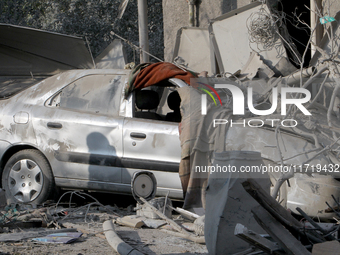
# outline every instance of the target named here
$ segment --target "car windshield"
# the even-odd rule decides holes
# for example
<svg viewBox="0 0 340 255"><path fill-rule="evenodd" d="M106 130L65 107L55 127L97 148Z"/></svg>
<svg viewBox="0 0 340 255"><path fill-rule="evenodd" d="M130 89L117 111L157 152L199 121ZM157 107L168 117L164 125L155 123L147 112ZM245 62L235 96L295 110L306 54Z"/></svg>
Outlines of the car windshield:
<svg viewBox="0 0 340 255"><path fill-rule="evenodd" d="M47 77L39 78L34 78L28 77L30 78L24 77L26 78L16 77L0 77L0 99L6 99L11 97L20 92L37 83L46 78Z"/></svg>

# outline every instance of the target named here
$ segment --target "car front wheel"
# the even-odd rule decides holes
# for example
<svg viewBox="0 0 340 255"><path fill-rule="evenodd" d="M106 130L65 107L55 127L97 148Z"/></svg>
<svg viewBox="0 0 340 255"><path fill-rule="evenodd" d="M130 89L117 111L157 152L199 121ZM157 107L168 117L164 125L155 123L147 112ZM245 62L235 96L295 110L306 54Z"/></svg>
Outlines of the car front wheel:
<svg viewBox="0 0 340 255"><path fill-rule="evenodd" d="M23 150L16 153L9 159L5 166L2 177L2 187L6 190L7 203L30 203L39 204L45 202L50 195L54 184L53 176L50 165L44 156L39 151L32 149L26 149L28 150Z"/></svg>

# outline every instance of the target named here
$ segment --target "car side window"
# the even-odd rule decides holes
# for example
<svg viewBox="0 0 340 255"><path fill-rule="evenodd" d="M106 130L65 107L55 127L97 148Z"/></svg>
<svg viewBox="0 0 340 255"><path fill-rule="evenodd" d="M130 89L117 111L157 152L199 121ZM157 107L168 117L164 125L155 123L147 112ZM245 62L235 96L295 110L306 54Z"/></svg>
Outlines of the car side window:
<svg viewBox="0 0 340 255"><path fill-rule="evenodd" d="M174 87L169 87L151 86L150 88L135 92L135 110L134 117L139 118L158 120L173 122L181 122L180 105L181 100L177 92Z"/></svg>
<svg viewBox="0 0 340 255"><path fill-rule="evenodd" d="M122 76L114 75L90 75L81 78L73 82L61 90L59 94L55 95L51 100L50 106L58 107L99 114L112 115L118 115L120 102L121 92L123 85L121 84L123 82Z"/></svg>

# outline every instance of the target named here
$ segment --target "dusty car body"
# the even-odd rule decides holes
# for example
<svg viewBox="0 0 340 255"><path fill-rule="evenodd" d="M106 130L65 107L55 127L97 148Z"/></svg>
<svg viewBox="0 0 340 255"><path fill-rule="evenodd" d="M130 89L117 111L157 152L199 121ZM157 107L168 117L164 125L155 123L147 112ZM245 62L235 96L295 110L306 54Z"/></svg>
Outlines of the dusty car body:
<svg viewBox="0 0 340 255"><path fill-rule="evenodd" d="M166 120L167 114L172 112L167 103L168 95L177 88L187 87L186 83L177 79L170 79L161 84L151 87L154 93L158 93L159 101L153 106L143 110L137 106L137 95L134 91L125 99L125 90L131 70L72 70L42 80L32 81L23 80L18 87L18 81L10 83L3 81L0 105L0 151L2 183L10 202L41 203L49 197L55 186L67 189L76 189L131 194L131 179L135 172L144 170L151 171L157 180L157 195L165 195L169 190L171 198L182 199L182 189L178 173L181 156L181 149L177 122ZM324 202L330 194L337 196L340 192L338 181L330 176L320 176L316 173L310 175L297 173L290 181L290 188L286 183L281 187L279 199L285 206L293 210L298 206L310 215L325 218L332 217L325 210ZM276 148L274 128L243 128L235 127L228 129L225 135L225 150L260 151L266 164L279 164L280 158ZM300 155L285 163L297 165L313 157L313 153L309 154L315 147L311 142L296 134L283 130L281 135L286 150L282 153L286 159L293 155ZM331 164L329 158L321 155L314 164ZM272 176L273 185L278 177Z"/></svg>
<svg viewBox="0 0 340 255"><path fill-rule="evenodd" d="M3 93L0 108L1 119L0 124L0 150L2 181L2 186L8 195L9 200L13 202L29 202L42 203L51 193L54 186L65 188L113 192L118 193L131 193L131 178L134 172L146 169L153 172L157 180L159 196L170 190L170 196L176 198L182 198L182 192L178 175L178 168L180 157L180 142L178 136L178 123L161 120L154 120L134 117L135 111L135 93L124 99L124 88L130 71L124 70L95 70L75 70L62 73L43 80L34 85L30 84L25 89L11 93ZM171 111L166 104L166 97L169 90L163 88L165 97L160 100L162 105L159 114L165 116L167 112ZM169 88L173 89L176 85L169 83ZM181 86L186 84L178 82Z"/></svg>

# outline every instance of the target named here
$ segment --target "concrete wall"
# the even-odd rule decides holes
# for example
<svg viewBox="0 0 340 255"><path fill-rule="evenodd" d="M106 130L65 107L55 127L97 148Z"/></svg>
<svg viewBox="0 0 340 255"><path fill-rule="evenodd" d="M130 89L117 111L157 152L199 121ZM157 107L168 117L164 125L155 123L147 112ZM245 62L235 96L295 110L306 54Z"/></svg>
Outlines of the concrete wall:
<svg viewBox="0 0 340 255"><path fill-rule="evenodd" d="M182 27L189 26L189 7L186 0L162 0L163 5L164 47L164 57L165 61L171 61L172 59L177 32ZM196 7L195 19L198 16L198 21L196 26L205 28L208 27L209 21L225 13L246 5L252 2L252 0L196 0L198 3ZM340 11L340 0L323 0L323 3L327 2L326 9L330 11L330 16L334 17L338 11ZM277 0L269 0L269 4L274 4Z"/></svg>
<svg viewBox="0 0 340 255"><path fill-rule="evenodd" d="M174 47L176 39L177 31L182 27L189 26L189 6L186 0L163 0L163 13L164 35L164 55L165 61L171 61L172 59ZM252 2L251 0L197 0L198 4L196 6L195 18L198 17L198 21L196 25L197 26L205 28L208 27L209 20L217 17L225 13L235 9L239 8Z"/></svg>

